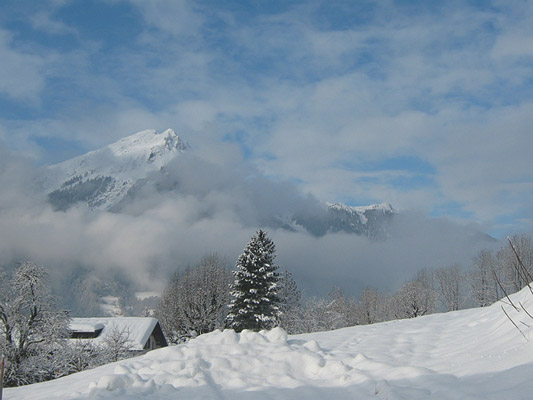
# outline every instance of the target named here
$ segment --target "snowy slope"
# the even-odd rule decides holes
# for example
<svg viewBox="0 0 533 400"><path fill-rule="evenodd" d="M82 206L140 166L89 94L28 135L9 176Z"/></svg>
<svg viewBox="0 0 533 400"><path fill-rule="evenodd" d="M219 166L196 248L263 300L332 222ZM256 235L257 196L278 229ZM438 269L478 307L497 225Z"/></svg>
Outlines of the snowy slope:
<svg viewBox="0 0 533 400"><path fill-rule="evenodd" d="M533 342L526 340L507 318L501 308L502 304L527 338L533 339L532 319L523 311L517 311L502 301L490 307L429 316L420 318L289 337L280 329L260 333L219 331L204 335L183 345L153 351L144 356L105 366L50 382L6 390L5 399L86 399L90 398L157 399L179 398L188 399L403 399L533 399ZM533 312L533 296L527 288L512 296L513 302Z"/></svg>
<svg viewBox="0 0 533 400"><path fill-rule="evenodd" d="M145 130L124 138L105 147L49 167L47 171L47 178L43 183L44 189L48 192L51 203L58 209L65 209L79 201L87 203L90 208L97 209L108 209L118 202L137 181L144 178L151 172L159 170L179 154L189 147L171 128L161 133L151 130Z"/></svg>

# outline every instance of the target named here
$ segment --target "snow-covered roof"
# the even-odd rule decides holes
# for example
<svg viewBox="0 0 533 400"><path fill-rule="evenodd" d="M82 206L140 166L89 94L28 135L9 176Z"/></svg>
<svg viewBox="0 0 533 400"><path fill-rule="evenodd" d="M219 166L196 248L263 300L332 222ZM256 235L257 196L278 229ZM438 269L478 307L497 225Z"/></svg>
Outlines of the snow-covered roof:
<svg viewBox="0 0 533 400"><path fill-rule="evenodd" d="M70 329L72 332L79 333L85 332L92 333L102 329L101 333L95 339L89 339L98 343L102 342L114 332L124 332L128 337L130 345L130 350L143 350L145 345L157 324L159 320L149 317L89 317L87 318L71 318Z"/></svg>

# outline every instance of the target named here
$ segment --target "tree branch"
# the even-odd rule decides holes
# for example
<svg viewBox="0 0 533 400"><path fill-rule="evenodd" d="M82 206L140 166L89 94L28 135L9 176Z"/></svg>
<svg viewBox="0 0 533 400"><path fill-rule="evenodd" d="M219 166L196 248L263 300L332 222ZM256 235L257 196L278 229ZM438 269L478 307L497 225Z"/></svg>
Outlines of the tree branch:
<svg viewBox="0 0 533 400"><path fill-rule="evenodd" d="M533 295L533 290L530 285L531 284L529 283L533 281L533 278L527 269L524 265L518 253L509 236L507 236L507 238L514 253L518 261L521 268L522 273L526 279L527 285L530 290L530 291ZM519 274L520 274L520 269L518 270Z"/></svg>
<svg viewBox="0 0 533 400"><path fill-rule="evenodd" d="M520 332L527 342L529 341L527 337L525 335L520 329L518 326L511 318L505 310L503 306L501 306L502 309L504 313L507 317L518 330Z"/></svg>
<svg viewBox="0 0 533 400"><path fill-rule="evenodd" d="M499 286L502 290L512 306L514 307L516 311L520 311L519 310L514 304L509 297L507 293L497 276L496 272L494 271L493 271L495 279Z"/></svg>

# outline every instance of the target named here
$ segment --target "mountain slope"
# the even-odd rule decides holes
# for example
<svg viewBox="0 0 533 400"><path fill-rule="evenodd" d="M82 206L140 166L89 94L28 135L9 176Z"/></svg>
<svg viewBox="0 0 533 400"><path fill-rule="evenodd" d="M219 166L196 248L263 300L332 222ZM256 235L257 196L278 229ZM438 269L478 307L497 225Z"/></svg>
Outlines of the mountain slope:
<svg viewBox="0 0 533 400"><path fill-rule="evenodd" d="M360 206L354 207L345 205L341 203L327 204L327 210L326 214L321 216L305 214L297 214L294 219L295 224L303 227L309 232L316 236L322 236L328 233L342 232L364 236L374 239L386 239L388 236L388 229L393 219L396 212L389 203L385 203L367 206Z"/></svg>
<svg viewBox="0 0 533 400"><path fill-rule="evenodd" d="M182 345L156 350L140 357L112 364L50 382L6 390L6 399L23 398L29 400L52 398L59 400L92 398L151 399L184 398L191 399L311 399L453 399L514 400L531 398L533 384L530 379L533 366L533 343L525 340L501 310L502 306L529 339L533 335L532 320L523 310L515 311L505 300L488 307L433 315L418 318L289 337L280 329L256 333L245 331L239 334L229 330L209 333ZM533 310L533 295L527 289L510 296L515 304L521 303L531 314Z"/></svg>
<svg viewBox="0 0 533 400"><path fill-rule="evenodd" d="M151 130L142 131L122 139L103 148L49 167L44 185L49 195L49 200L56 210L64 210L78 202L86 203L90 209L108 209L121 200L136 182L144 178L151 172L159 170L182 152L189 147L171 128L161 133Z"/></svg>

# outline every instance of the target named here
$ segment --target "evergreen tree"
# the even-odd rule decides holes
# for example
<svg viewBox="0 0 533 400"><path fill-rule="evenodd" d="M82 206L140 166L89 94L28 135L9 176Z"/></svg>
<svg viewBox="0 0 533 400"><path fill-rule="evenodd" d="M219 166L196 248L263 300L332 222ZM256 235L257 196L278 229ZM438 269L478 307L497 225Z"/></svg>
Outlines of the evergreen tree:
<svg viewBox="0 0 533 400"><path fill-rule="evenodd" d="M257 331L272 328L278 323L280 312L277 283L279 279L278 266L274 264L275 252L275 246L272 240L268 238L264 230L258 230L239 257L236 266L238 270L234 271L235 280L232 286L232 300L230 304L230 311L226 320L227 326L238 331L245 329Z"/></svg>

